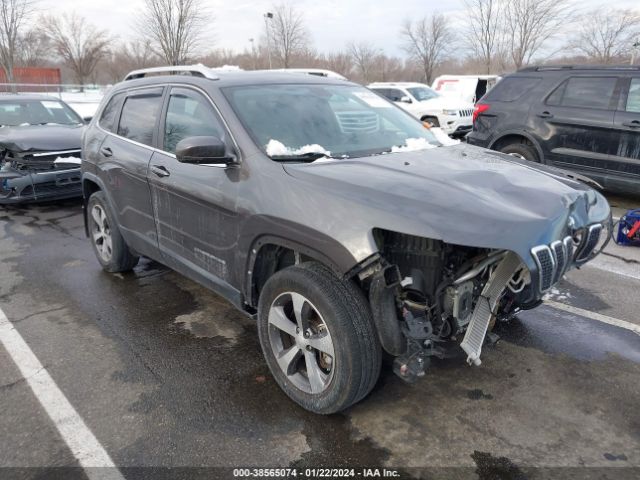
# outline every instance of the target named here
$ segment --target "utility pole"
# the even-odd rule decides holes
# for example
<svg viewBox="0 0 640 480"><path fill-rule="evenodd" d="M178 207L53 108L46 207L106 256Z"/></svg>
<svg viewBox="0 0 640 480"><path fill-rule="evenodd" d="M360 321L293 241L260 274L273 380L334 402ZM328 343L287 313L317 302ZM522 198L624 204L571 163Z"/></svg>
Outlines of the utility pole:
<svg viewBox="0 0 640 480"><path fill-rule="evenodd" d="M638 49L639 47L640 49L640 40L638 41L637 41L631 46L633 47L631 55L630 65L633 65L635 60L635 55Z"/></svg>
<svg viewBox="0 0 640 480"><path fill-rule="evenodd" d="M271 48L270 45L270 35L269 20L273 20L273 13L269 12L268 12L264 14L267 40L267 47L268 55L269 69L272 69Z"/></svg>
<svg viewBox="0 0 640 480"><path fill-rule="evenodd" d="M257 57L254 42L254 38L249 38L249 41L251 45L251 53L253 68L255 71L257 68Z"/></svg>

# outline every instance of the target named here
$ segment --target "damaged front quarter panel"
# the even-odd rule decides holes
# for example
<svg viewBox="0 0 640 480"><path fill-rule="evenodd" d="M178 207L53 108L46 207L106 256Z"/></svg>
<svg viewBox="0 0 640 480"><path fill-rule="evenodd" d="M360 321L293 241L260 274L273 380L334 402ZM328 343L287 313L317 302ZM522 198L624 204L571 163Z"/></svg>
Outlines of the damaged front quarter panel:
<svg viewBox="0 0 640 480"><path fill-rule="evenodd" d="M455 340L467 353L469 363L479 365L482 346L491 324L500 318L508 318L520 309L530 309L540 304L543 295L568 269L579 266L597 254L609 237L610 209L603 196L586 185L555 171L545 171L511 161L509 157L462 145L444 150L438 149L314 165L288 165L284 168L295 178L322 186L329 193L322 203L327 210L359 212L350 217L350 224L328 234L338 239L361 261L380 255L375 267L369 264L359 272L359 280L368 294L376 326L384 349L396 357L396 372L407 381L422 376L430 356L446 356L446 343ZM317 228L327 231L326 225Z"/></svg>

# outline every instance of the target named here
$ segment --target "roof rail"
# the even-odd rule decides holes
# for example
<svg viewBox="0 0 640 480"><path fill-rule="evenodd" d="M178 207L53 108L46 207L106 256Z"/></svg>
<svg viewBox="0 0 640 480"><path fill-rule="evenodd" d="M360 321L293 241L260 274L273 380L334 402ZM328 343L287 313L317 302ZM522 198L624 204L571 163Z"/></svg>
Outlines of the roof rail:
<svg viewBox="0 0 640 480"><path fill-rule="evenodd" d="M622 71L629 70L633 71L640 70L640 65L544 65L542 66L536 66L526 67L517 71L522 72L545 71L563 70L620 70Z"/></svg>
<svg viewBox="0 0 640 480"><path fill-rule="evenodd" d="M214 70L201 64L195 64L197 65L185 66L166 66L141 69L130 72L125 76L124 81L143 78L149 75L184 75L186 74L205 78L213 80L218 80L219 76L213 72Z"/></svg>

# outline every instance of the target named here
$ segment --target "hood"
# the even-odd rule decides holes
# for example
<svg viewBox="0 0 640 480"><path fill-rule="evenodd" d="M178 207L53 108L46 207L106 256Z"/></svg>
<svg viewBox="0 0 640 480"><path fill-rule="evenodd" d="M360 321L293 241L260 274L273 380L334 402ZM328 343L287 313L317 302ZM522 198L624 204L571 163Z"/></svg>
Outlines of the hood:
<svg viewBox="0 0 640 480"><path fill-rule="evenodd" d="M84 125L34 125L28 126L4 127L0 128L0 147L18 153L57 151L80 149L81 145L81 137Z"/></svg>
<svg viewBox="0 0 640 480"><path fill-rule="evenodd" d="M360 215L375 227L441 240L454 244L516 251L526 263L532 247L560 239L567 235L571 227L578 228L596 222L605 222L611 213L604 197L589 187L558 172L544 172L531 165L520 164L507 155L462 144L453 147L442 147L413 152L404 152L350 160L339 160L314 164L291 164L283 166L291 176L315 184L314 188L326 189L326 207L343 209L358 222Z"/></svg>

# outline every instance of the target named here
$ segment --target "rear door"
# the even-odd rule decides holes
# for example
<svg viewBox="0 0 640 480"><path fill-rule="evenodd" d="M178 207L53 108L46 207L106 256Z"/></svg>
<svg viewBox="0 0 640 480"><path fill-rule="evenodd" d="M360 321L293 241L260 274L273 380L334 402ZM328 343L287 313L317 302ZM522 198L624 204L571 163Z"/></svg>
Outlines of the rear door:
<svg viewBox="0 0 640 480"><path fill-rule="evenodd" d="M123 236L130 247L142 254L152 256L157 252L157 239L147 175L148 165L152 155L156 132L162 104L163 86L132 90L128 93L123 103L115 134L107 135L99 150L101 158L99 175L108 188Z"/></svg>
<svg viewBox="0 0 640 480"><path fill-rule="evenodd" d="M176 146L181 139L196 136L215 136L228 143L229 152L233 150L229 136L211 100L198 90L182 87L172 87L166 100L159 131L158 150L154 153L149 166L148 178L151 189L160 249L164 263L188 275L194 274L213 283L212 288L223 287L230 280L236 248L238 225L236 206L240 168L179 163L175 155Z"/></svg>
<svg viewBox="0 0 640 480"><path fill-rule="evenodd" d="M614 122L621 138L611 159L609 172L612 176L605 179L606 186L616 189L622 189L637 193L640 189L640 77L626 77L619 109L615 114Z"/></svg>
<svg viewBox="0 0 640 480"><path fill-rule="evenodd" d="M558 85L544 101L530 110L531 120L537 124L535 130L542 140L541 145L545 158L558 166L582 171L600 182L610 157L615 151L619 137L614 126L614 115L618 100L622 80L614 75L593 76L571 76Z"/></svg>

